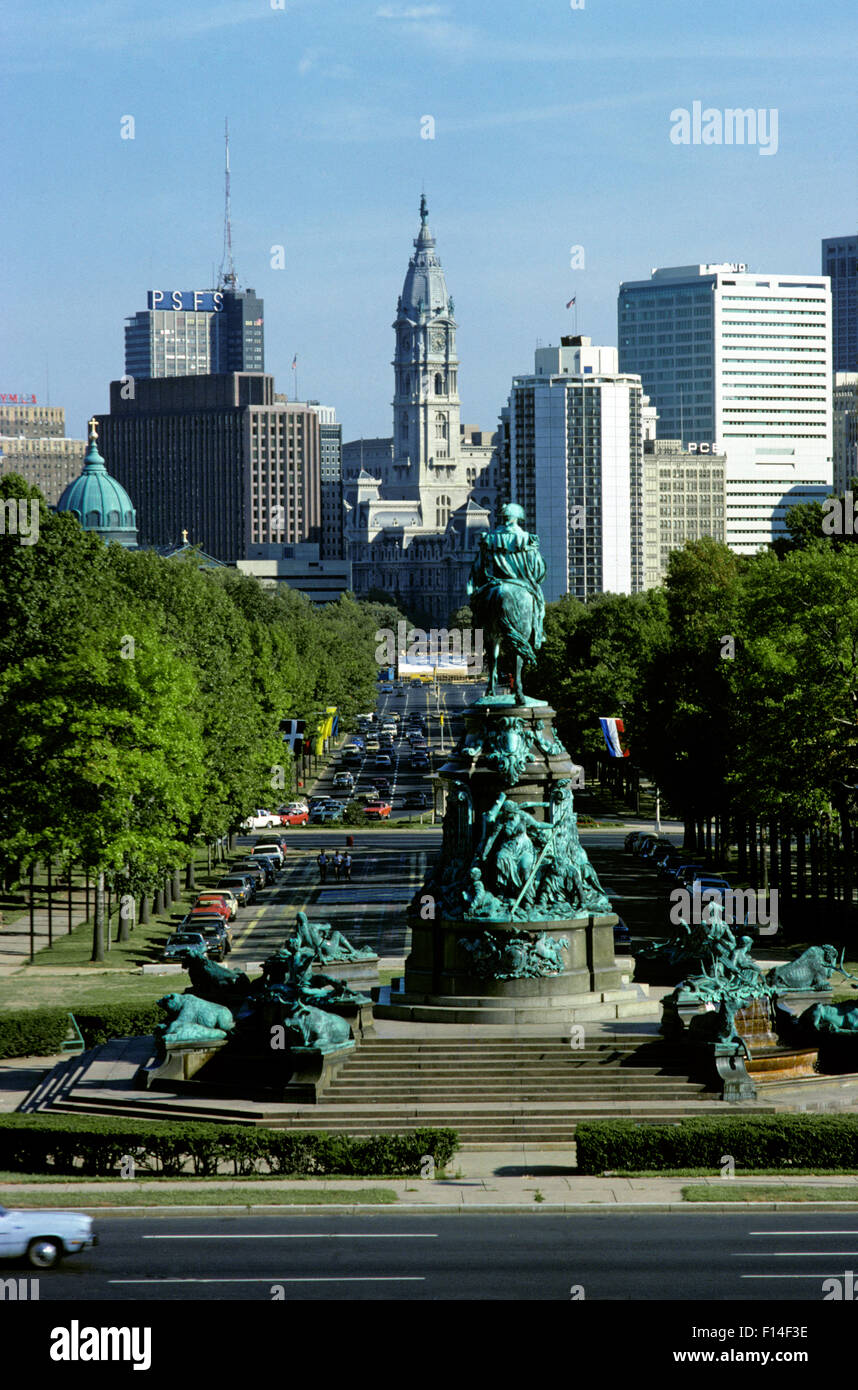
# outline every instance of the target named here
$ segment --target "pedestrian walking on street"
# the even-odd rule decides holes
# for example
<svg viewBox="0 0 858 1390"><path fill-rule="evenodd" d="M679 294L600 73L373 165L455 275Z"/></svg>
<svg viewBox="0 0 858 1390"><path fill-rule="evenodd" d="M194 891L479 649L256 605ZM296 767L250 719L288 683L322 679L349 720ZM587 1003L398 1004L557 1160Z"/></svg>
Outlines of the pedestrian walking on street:
<svg viewBox="0 0 858 1390"><path fill-rule="evenodd" d="M344 875L346 881L351 883L351 864L352 862L350 854L346 852L342 860Z"/></svg>
<svg viewBox="0 0 858 1390"><path fill-rule="evenodd" d="M325 883L329 861L323 849L319 855L317 861L319 868L320 879L321 883Z"/></svg>
<svg viewBox="0 0 858 1390"><path fill-rule="evenodd" d="M340 881L342 865L343 861L340 852L336 851L333 859L333 863L336 881Z"/></svg>

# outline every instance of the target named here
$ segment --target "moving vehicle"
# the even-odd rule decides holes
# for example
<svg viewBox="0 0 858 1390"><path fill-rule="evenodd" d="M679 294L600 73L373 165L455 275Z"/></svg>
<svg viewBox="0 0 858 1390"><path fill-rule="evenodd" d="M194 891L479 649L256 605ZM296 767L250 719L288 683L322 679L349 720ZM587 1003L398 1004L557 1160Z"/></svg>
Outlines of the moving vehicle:
<svg viewBox="0 0 858 1390"><path fill-rule="evenodd" d="M375 757L373 765L375 769L388 771L392 770L393 764L392 758L388 754L381 753Z"/></svg>
<svg viewBox="0 0 858 1390"><path fill-rule="evenodd" d="M366 749L368 753L373 752L377 753L379 750L379 741L377 736L371 736L367 738Z"/></svg>
<svg viewBox="0 0 858 1390"><path fill-rule="evenodd" d="M31 1268L42 1270L53 1268L66 1256L98 1245L98 1237L92 1233L93 1218L82 1213L56 1210L19 1210L0 1207L0 1256L7 1258L26 1258Z"/></svg>
<svg viewBox="0 0 858 1390"><path fill-rule="evenodd" d="M412 809L423 810L429 808L430 804L430 800L428 794L420 792L406 794L402 803L404 809Z"/></svg>
<svg viewBox="0 0 858 1390"><path fill-rule="evenodd" d="M343 804L338 802L329 801L326 805L313 812L311 816L311 823L318 824L322 824L331 821L339 820L342 816L345 808Z"/></svg>
<svg viewBox="0 0 858 1390"><path fill-rule="evenodd" d="M430 763L427 755L423 753L414 753L410 759L410 764L411 770L421 772L430 770Z"/></svg>
<svg viewBox="0 0 858 1390"><path fill-rule="evenodd" d="M266 809L256 809L241 825L241 830L250 831L278 827L281 822L279 814Z"/></svg>
<svg viewBox="0 0 858 1390"><path fill-rule="evenodd" d="M392 807L390 801L383 799L378 799L367 803L365 807L365 813L369 819L386 819L390 817Z"/></svg>
<svg viewBox="0 0 858 1390"><path fill-rule="evenodd" d="M385 777L380 777L375 779L375 786L379 795L385 797L389 795L391 789L391 785L389 779Z"/></svg>

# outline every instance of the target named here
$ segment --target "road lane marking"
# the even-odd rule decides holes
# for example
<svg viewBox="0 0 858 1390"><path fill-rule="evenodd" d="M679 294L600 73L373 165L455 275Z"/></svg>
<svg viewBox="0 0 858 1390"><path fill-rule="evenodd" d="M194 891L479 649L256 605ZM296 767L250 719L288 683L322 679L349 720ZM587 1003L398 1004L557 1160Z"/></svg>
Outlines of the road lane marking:
<svg viewBox="0 0 858 1390"><path fill-rule="evenodd" d="M273 1276L200 1278L190 1277L178 1277L123 1279L109 1280L110 1285L138 1284L184 1284L271 1283L372 1282L425 1282L425 1276L290 1276L271 1275Z"/></svg>
<svg viewBox="0 0 858 1390"><path fill-rule="evenodd" d="M176 1240L281 1239L385 1239L396 1238L413 1239L438 1238L438 1233L315 1233L291 1233L207 1234L146 1234L141 1238L145 1240ZM346 1196L349 1190L343 1190Z"/></svg>
<svg viewBox="0 0 858 1390"><path fill-rule="evenodd" d="M858 1257L858 1251L844 1251L828 1250L819 1252L805 1251L798 1252L733 1252L734 1257L747 1258L768 1258L791 1257L803 1258L814 1257L847 1256Z"/></svg>
<svg viewBox="0 0 858 1390"><path fill-rule="evenodd" d="M765 1237L772 1236L793 1236L798 1237L805 1236L858 1235L858 1229L851 1229L847 1230L812 1230L806 1231L800 1230L778 1231L753 1231L746 1233L751 1236L761 1236Z"/></svg>

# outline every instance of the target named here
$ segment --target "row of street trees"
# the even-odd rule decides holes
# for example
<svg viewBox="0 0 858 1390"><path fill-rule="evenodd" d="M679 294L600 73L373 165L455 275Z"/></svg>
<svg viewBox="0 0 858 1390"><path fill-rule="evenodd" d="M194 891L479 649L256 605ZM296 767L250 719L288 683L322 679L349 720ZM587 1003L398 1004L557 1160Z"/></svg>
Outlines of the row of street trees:
<svg viewBox="0 0 858 1390"><path fill-rule="evenodd" d="M795 518L792 541L745 559L707 537L672 554L666 586L634 596L601 595L585 605L569 597L547 607L544 645L533 686L548 693L559 711L558 727L568 747L584 758L600 756L599 715L622 716L635 767L655 782L685 826L685 847L724 860L735 846L739 873L761 886L778 886L783 916L797 921L809 903L840 903L851 910L855 872L855 807L858 794L858 546L832 543L802 516Z"/></svg>
<svg viewBox="0 0 858 1390"><path fill-rule="evenodd" d="M93 959L104 958L104 886L144 898L185 864L187 887L193 887L193 847L227 837L254 806L283 800L291 785L290 757L279 732L281 719L312 717L332 703L346 719L373 700L375 684L374 633L396 613L349 597L319 609L291 590L271 594L235 570L201 571L193 560L166 560L151 551L128 551L83 531L72 516L51 514L42 501L38 543L25 546L16 534L0 534L0 726L3 730L3 776L0 780L0 869L8 883L35 862L81 863L97 882ZM14 474L0 479L0 498L41 496Z"/></svg>

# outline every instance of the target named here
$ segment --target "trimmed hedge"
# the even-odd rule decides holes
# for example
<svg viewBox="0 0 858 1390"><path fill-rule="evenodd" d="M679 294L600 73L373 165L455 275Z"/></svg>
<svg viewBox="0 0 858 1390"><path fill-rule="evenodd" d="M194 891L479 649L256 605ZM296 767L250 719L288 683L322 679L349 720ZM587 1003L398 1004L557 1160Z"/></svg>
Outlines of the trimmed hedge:
<svg viewBox="0 0 858 1390"><path fill-rule="evenodd" d="M577 1165L580 1174L600 1174L607 1170L651 1171L684 1168L721 1168L723 1155L731 1155L738 1169L858 1169L858 1114L819 1116L802 1114L748 1115L691 1118L672 1123L647 1124L629 1120L583 1122L576 1127Z"/></svg>
<svg viewBox="0 0 858 1390"><path fill-rule="evenodd" d="M140 1169L166 1176L181 1176L189 1164L196 1176L215 1176L224 1162L231 1162L236 1175L270 1174L285 1175L389 1176L420 1174L423 1156L431 1155L437 1167L445 1167L459 1146L458 1134L452 1129L416 1129L400 1135L379 1135L364 1139L328 1133L316 1134L200 1122L137 1120L78 1115L36 1116L16 1114L0 1115L0 1169L16 1172L86 1176L118 1176L120 1165L129 1155Z"/></svg>
<svg viewBox="0 0 858 1390"><path fill-rule="evenodd" d="M69 1009L54 1007L30 1010L6 1011L0 1016L0 1058L53 1055L61 1051L61 1044L67 1033ZM155 1003L102 1005L97 1013L72 1011L88 1048L104 1044L112 1038L147 1035L165 1018Z"/></svg>

